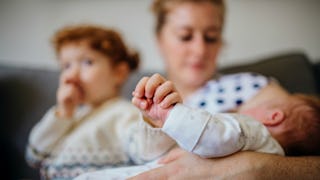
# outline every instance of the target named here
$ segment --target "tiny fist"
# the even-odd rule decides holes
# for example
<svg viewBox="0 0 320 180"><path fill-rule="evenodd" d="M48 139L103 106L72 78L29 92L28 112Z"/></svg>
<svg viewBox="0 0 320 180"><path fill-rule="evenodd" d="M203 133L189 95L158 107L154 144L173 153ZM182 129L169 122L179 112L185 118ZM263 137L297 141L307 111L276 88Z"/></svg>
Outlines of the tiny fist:
<svg viewBox="0 0 320 180"><path fill-rule="evenodd" d="M140 103L140 107L143 109L147 109L148 105L147 101L141 101Z"/></svg>
<svg viewBox="0 0 320 180"><path fill-rule="evenodd" d="M141 98L142 96L139 92L133 91L132 94L132 96Z"/></svg>

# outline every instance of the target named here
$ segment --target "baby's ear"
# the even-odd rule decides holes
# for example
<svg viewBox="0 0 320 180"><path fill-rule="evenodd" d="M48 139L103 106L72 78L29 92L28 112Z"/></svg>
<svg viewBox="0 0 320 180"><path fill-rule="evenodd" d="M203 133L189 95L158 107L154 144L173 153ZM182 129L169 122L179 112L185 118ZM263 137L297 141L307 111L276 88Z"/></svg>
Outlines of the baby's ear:
<svg viewBox="0 0 320 180"><path fill-rule="evenodd" d="M273 109L268 112L267 117L264 121L263 119L263 124L267 126L275 126L281 123L285 120L285 115L283 111L279 109Z"/></svg>

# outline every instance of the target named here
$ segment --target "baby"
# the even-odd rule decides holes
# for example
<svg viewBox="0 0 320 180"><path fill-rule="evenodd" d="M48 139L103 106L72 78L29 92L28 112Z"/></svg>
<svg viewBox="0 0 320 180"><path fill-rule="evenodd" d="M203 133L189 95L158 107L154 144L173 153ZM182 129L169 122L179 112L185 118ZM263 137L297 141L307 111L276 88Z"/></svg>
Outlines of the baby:
<svg viewBox="0 0 320 180"><path fill-rule="evenodd" d="M250 101L238 109L238 113L217 113L211 114L205 111L197 109L192 109L181 104L181 99L172 82L168 81L158 74L149 77L145 77L141 79L133 93L132 103L143 111L145 121L155 128L159 128L175 140L181 148L206 158L226 156L238 151L250 150L254 151L284 155L284 151L289 154L300 153L311 154L319 151L319 142L317 138L319 136L320 122L319 118L320 100L311 96L295 94L293 95L282 89L274 89L272 95L263 90ZM137 166L104 170L93 173L89 173L79 177L77 179L93 178L94 179L124 179L159 166L155 161L142 166ZM277 85L272 88L278 88Z"/></svg>
<svg viewBox="0 0 320 180"><path fill-rule="evenodd" d="M260 93L250 101L235 111L239 114L223 113L217 113L211 114L198 109L192 109L183 105L174 103L182 101L173 84L157 74L150 77L146 77L140 80L134 92L132 102L143 111L146 121L155 127L159 127L170 136L183 148L189 151L205 157L216 157L222 155L226 155L241 150L266 151L262 149L264 145L270 153L268 147L279 148L273 141L262 141L269 133L264 134L265 127L283 148L286 154L317 154L320 144L318 137L320 136L320 99L311 95L291 94L278 86L274 86L272 94L262 89ZM270 142L275 145L268 145L262 142ZM216 144L221 141L224 144Z"/></svg>

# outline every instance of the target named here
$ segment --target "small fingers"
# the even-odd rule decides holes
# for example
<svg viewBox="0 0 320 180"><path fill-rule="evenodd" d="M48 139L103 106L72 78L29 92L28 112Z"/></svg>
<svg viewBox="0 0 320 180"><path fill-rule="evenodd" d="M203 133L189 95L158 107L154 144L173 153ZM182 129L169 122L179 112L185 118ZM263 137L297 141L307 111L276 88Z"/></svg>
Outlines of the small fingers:
<svg viewBox="0 0 320 180"><path fill-rule="evenodd" d="M182 101L178 93L176 92L174 92L170 94L165 97L162 101L160 105L161 107L165 109L168 108L173 105L177 103L181 103Z"/></svg>
<svg viewBox="0 0 320 180"><path fill-rule="evenodd" d="M153 98L153 101L156 103L160 103L165 97L171 93L176 91L174 86L172 82L170 81L165 81L164 83L159 86L156 90L155 94Z"/></svg>
<svg viewBox="0 0 320 180"><path fill-rule="evenodd" d="M145 94L146 98L149 98L150 99L154 97L154 94L156 90L160 85L166 81L166 79L161 76L162 75L155 73L157 74L152 75L149 79L145 87Z"/></svg>
<svg viewBox="0 0 320 180"><path fill-rule="evenodd" d="M132 94L132 95L139 98L143 98L145 95L145 87L149 79L149 77L143 77L137 84L135 89Z"/></svg>
<svg viewBox="0 0 320 180"><path fill-rule="evenodd" d="M132 103L137 107L140 109L145 110L148 108L148 101L145 99L134 97L132 99Z"/></svg>

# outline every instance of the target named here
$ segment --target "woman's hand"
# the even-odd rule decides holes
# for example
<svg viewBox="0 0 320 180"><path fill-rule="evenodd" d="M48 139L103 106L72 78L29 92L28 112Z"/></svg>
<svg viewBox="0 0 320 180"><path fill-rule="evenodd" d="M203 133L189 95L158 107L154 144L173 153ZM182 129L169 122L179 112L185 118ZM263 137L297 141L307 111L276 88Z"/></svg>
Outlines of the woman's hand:
<svg viewBox="0 0 320 180"><path fill-rule="evenodd" d="M209 178L213 177L210 172L212 160L208 159L204 159L198 156L185 151L180 149L175 149L169 153L169 154L159 161L159 163L167 163L164 166L145 172L131 178L129 179L132 180L151 179L155 180L174 179L200 179Z"/></svg>
<svg viewBox="0 0 320 180"><path fill-rule="evenodd" d="M320 177L320 157L288 157L263 153L251 152L247 151L243 151L223 158L208 159L200 158L199 156L189 153L178 153L178 156L170 154L164 158L171 159L164 166L145 172L131 178L129 180L148 179L200 179L244 179L248 180L253 179L257 179L261 180L266 179L316 179Z"/></svg>
<svg viewBox="0 0 320 180"><path fill-rule="evenodd" d="M275 160L279 158L284 158L281 156L279 156L261 153L249 152L240 152L233 155L221 158L209 159L205 159L200 157L196 155L185 151L179 150L174 150L174 152L171 152L165 157L160 162L165 163L164 166L145 172L131 178L129 180L148 179L190 179L261 179L268 178L272 177L272 171L264 169L264 166L263 166L268 158L274 158Z"/></svg>

